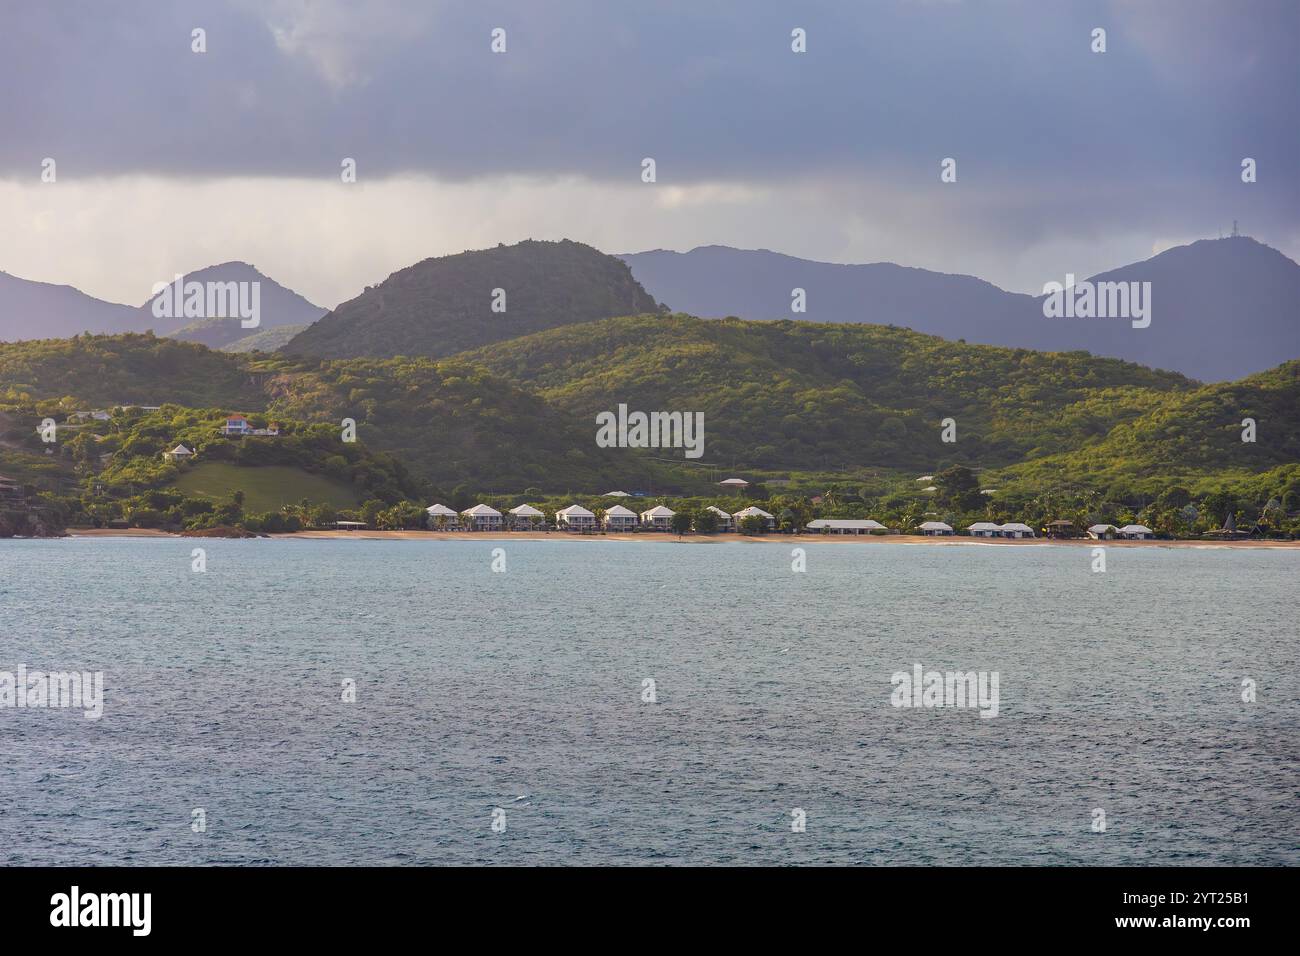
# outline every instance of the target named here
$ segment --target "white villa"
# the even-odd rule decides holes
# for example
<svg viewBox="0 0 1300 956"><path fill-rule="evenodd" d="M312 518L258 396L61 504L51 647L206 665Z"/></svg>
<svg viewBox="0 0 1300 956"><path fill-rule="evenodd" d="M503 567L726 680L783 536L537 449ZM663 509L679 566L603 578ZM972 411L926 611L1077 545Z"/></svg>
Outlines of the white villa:
<svg viewBox="0 0 1300 956"><path fill-rule="evenodd" d="M164 453L165 460L176 462L186 460L194 456L194 452L182 444L178 444L175 448Z"/></svg>
<svg viewBox="0 0 1300 956"><path fill-rule="evenodd" d="M995 537L999 536L1000 530L998 525L992 522L982 521L971 524L967 529L969 534L976 537Z"/></svg>
<svg viewBox="0 0 1300 956"><path fill-rule="evenodd" d="M605 510L603 521L606 531L633 531L637 529L638 519L636 513L625 507L616 504Z"/></svg>
<svg viewBox="0 0 1300 956"><path fill-rule="evenodd" d="M949 536L953 534L953 528L949 525L943 522L937 521L928 521L920 524L918 528L921 534L929 536Z"/></svg>
<svg viewBox="0 0 1300 956"><path fill-rule="evenodd" d="M595 529L596 521L594 513L579 505L575 504L556 512L556 524L558 529L565 530L589 531Z"/></svg>
<svg viewBox="0 0 1300 956"><path fill-rule="evenodd" d="M887 527L871 519L816 519L808 523L807 528L812 531L823 532L830 534L845 534L856 535L869 534L875 531L886 531Z"/></svg>
<svg viewBox="0 0 1300 956"><path fill-rule="evenodd" d="M220 428L221 433L227 436L241 436L249 434L252 430L251 426L246 417L239 415L232 415L227 417L225 424Z"/></svg>
<svg viewBox="0 0 1300 956"><path fill-rule="evenodd" d="M484 504L479 504L460 513L466 520L466 524L469 530L482 531L496 531L501 529L502 516L499 511Z"/></svg>
<svg viewBox="0 0 1300 956"><path fill-rule="evenodd" d="M741 523L745 518L755 516L764 519L766 530L775 530L776 522L773 515L755 506L750 506L732 515L737 529L741 528Z"/></svg>
<svg viewBox="0 0 1300 956"><path fill-rule="evenodd" d="M442 528L448 530L458 529L460 525L459 515L455 510L439 503L426 508L429 527L439 529L439 518L443 518Z"/></svg>
<svg viewBox="0 0 1300 956"><path fill-rule="evenodd" d="M671 531L671 520L675 514L673 510L661 505L640 513L641 524L654 530Z"/></svg>
<svg viewBox="0 0 1300 956"><path fill-rule="evenodd" d="M1119 528L1117 533L1120 538L1134 540L1154 539L1154 532L1146 526L1135 524L1130 524Z"/></svg>
<svg viewBox="0 0 1300 956"><path fill-rule="evenodd" d="M1032 528L1025 524L1016 522L1002 524L998 529L1002 537L1009 538L1034 538L1035 534Z"/></svg>
<svg viewBox="0 0 1300 956"><path fill-rule="evenodd" d="M717 530L720 532L730 532L734 530L734 522L732 515L717 507L710 505L705 510L714 514L717 519Z"/></svg>
<svg viewBox="0 0 1300 956"><path fill-rule="evenodd" d="M1114 539L1118 534L1120 529L1112 524L1097 524L1087 528L1087 533L1089 537L1097 540L1106 539Z"/></svg>
<svg viewBox="0 0 1300 956"><path fill-rule="evenodd" d="M750 483L746 480L738 478L728 478L717 483L721 486L729 488L742 489L749 486Z"/></svg>
<svg viewBox="0 0 1300 956"><path fill-rule="evenodd" d="M509 510L512 527L528 528L541 523L545 516L543 512L527 504L521 504Z"/></svg>

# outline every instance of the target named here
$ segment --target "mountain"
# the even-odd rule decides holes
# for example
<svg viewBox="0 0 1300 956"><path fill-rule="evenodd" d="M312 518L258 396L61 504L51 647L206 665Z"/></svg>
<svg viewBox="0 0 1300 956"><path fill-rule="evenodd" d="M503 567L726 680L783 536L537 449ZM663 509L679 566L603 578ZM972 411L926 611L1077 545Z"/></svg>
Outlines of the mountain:
<svg viewBox="0 0 1300 956"><path fill-rule="evenodd" d="M254 351L273 352L284 346L296 335L308 327L307 325L285 325L254 332L236 339L227 344L219 346L220 351L233 352L250 352Z"/></svg>
<svg viewBox="0 0 1300 956"><path fill-rule="evenodd" d="M150 298L138 311L141 319L137 326L182 340L196 342L214 348L221 348L260 331L285 326L305 326L322 317L328 311L266 276L250 264L239 261L229 261L183 275L183 283L198 282L207 287L207 283L239 283L251 290L251 284L256 282L259 325L248 329L242 325L237 301L232 298L230 306L217 315L198 317L159 317L154 315L154 304L164 292ZM250 290L242 301L250 305L252 301Z"/></svg>
<svg viewBox="0 0 1300 956"><path fill-rule="evenodd" d="M290 341L283 350L286 354L327 358L380 357L415 355L438 357L562 325L613 316L656 311L658 307L620 260L573 241L548 242L528 240L519 244L425 260L400 271L342 305ZM497 288L504 291L504 311L492 311Z"/></svg>
<svg viewBox="0 0 1300 956"><path fill-rule="evenodd" d="M1204 381L1228 380L1270 368L1281 360L1300 356L1300 266L1273 249L1245 236L1176 246L1152 258L1093 277L1089 281L1151 281L1151 326L1137 330L1125 319L1046 319L1042 298L1007 292L978 279L888 264L840 265L803 260L768 251L709 246L682 253L659 250L620 256L649 292L674 309L708 317L735 316L754 319L798 318L818 322L894 324L927 333L979 343L1053 351L1082 350L1176 371ZM792 288L806 289L807 313L790 313ZM1066 270L1043 281L1064 282Z"/></svg>
<svg viewBox="0 0 1300 956"><path fill-rule="evenodd" d="M915 493L911 478L960 464L980 469L983 485L1033 495L1065 489L1103 491L1117 500L1158 494L1177 484L1204 492L1231 484L1271 495L1300 474L1300 360L1230 383L1203 385L1185 376L1079 352L1048 353L954 342L904 329L866 324L719 320L655 313L558 327L439 360L423 357L318 361L276 354L230 354L151 335L100 336L0 345L0 403L39 417L116 404L175 405L329 425L353 418L367 446L398 456L416 477L447 488L518 493L531 486L557 493L647 488L704 490L733 470L751 478L786 476L807 483L835 475L857 484L900 483ZM595 415L622 405L633 411L700 412L704 417L704 457L688 462L679 449L598 448ZM1241 441L1244 418L1256 420L1256 442ZM943 442L944 419L953 420L956 442Z"/></svg>
<svg viewBox="0 0 1300 956"><path fill-rule="evenodd" d="M148 327L133 307L100 300L67 285L57 285L22 279L0 271L0 341L19 341L28 339L73 336L84 332L101 333L141 331Z"/></svg>

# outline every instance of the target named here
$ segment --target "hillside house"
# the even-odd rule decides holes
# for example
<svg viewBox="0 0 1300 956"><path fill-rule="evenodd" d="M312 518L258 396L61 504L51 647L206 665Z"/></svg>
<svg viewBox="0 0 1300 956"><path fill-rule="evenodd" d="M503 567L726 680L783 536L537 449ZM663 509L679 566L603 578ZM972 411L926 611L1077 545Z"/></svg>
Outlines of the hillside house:
<svg viewBox="0 0 1300 956"><path fill-rule="evenodd" d="M189 449L183 444L179 444L172 449L164 453L165 460L173 462L180 462L191 459L194 455L193 451Z"/></svg>
<svg viewBox="0 0 1300 956"><path fill-rule="evenodd" d="M227 417L225 423L220 430L221 434L229 437L234 436L242 437L250 433L252 428L247 418L241 415L232 415Z"/></svg>

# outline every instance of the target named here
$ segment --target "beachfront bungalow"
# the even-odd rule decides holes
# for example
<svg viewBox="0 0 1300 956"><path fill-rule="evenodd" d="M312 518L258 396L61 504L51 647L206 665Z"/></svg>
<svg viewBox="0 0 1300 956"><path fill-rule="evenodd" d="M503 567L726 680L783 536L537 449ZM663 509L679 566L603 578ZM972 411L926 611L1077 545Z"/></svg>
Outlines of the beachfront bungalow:
<svg viewBox="0 0 1300 956"><path fill-rule="evenodd" d="M1120 538L1128 540L1145 540L1154 539L1155 536L1152 530L1142 525L1134 524L1129 524L1118 529L1118 534Z"/></svg>
<svg viewBox="0 0 1300 956"><path fill-rule="evenodd" d="M522 504L509 510L511 528L531 528L540 524L544 519L544 513L538 509L527 504Z"/></svg>
<svg viewBox="0 0 1300 956"><path fill-rule="evenodd" d="M1116 538L1120 529L1112 524L1096 524L1087 528L1087 533L1089 537L1095 540L1108 540Z"/></svg>
<svg viewBox="0 0 1300 956"><path fill-rule="evenodd" d="M743 479L737 478L729 478L718 482L719 486L738 490L742 490L749 486L749 482Z"/></svg>
<svg viewBox="0 0 1300 956"><path fill-rule="evenodd" d="M164 453L165 460L175 462L180 462L193 457L194 452L182 444L179 444L172 449Z"/></svg>
<svg viewBox="0 0 1300 956"><path fill-rule="evenodd" d="M848 535L857 535L870 534L876 531L886 531L885 526L871 519L815 519L806 526L808 530L820 533Z"/></svg>
<svg viewBox="0 0 1300 956"><path fill-rule="evenodd" d="M750 506L732 515L736 529L740 529L745 518L758 516L763 519L765 523L765 529L769 531L774 531L776 527L776 520L773 515L755 506Z"/></svg>
<svg viewBox="0 0 1300 956"><path fill-rule="evenodd" d="M708 506L705 510L714 514L717 520L717 531L722 532L731 532L736 528L731 514L715 506Z"/></svg>
<svg viewBox="0 0 1300 956"><path fill-rule="evenodd" d="M1074 537L1074 527L1071 521L1063 519L1058 519L1047 523L1045 530L1049 538L1069 538Z"/></svg>
<svg viewBox="0 0 1300 956"><path fill-rule="evenodd" d="M1035 533L1031 527L1023 523L1015 522L1013 523L1005 523L1001 525L997 529L1001 537L1008 538L1031 538L1035 537Z"/></svg>
<svg viewBox="0 0 1300 956"><path fill-rule="evenodd" d="M367 526L366 522L360 521L351 521L339 520L335 522L336 530L347 531L356 531L365 530Z"/></svg>
<svg viewBox="0 0 1300 956"><path fill-rule="evenodd" d="M558 529L573 531L593 531L596 527L596 521L594 513L584 507L575 504L556 512L556 524Z"/></svg>
<svg viewBox="0 0 1300 956"><path fill-rule="evenodd" d="M460 526L460 517L457 511L439 503L426 507L427 523L430 528L437 530L457 530Z"/></svg>
<svg viewBox="0 0 1300 956"><path fill-rule="evenodd" d="M1000 533L999 526L992 522L982 521L971 524L967 530L970 535L976 537L999 537Z"/></svg>
<svg viewBox="0 0 1300 956"><path fill-rule="evenodd" d="M615 532L631 532L636 530L638 521L636 513L625 507L616 504L605 510L603 521L604 528L608 531Z"/></svg>
<svg viewBox="0 0 1300 956"><path fill-rule="evenodd" d="M919 525L918 529L922 535L931 536L951 536L953 533L953 528L949 525L940 521L927 521Z"/></svg>
<svg viewBox="0 0 1300 956"><path fill-rule="evenodd" d="M497 531L501 529L502 521L502 516L500 512L485 504L479 504L461 512L461 516L464 520L468 530L477 531Z"/></svg>
<svg viewBox="0 0 1300 956"><path fill-rule="evenodd" d="M671 531L671 519L676 514L673 510L661 505L648 510L641 513L640 518L642 526L658 531Z"/></svg>

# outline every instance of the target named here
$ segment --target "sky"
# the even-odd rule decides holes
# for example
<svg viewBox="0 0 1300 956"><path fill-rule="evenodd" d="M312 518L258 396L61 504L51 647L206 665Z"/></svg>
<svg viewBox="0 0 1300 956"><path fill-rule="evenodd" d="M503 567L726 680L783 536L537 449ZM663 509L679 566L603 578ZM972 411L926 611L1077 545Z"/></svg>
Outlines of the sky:
<svg viewBox="0 0 1300 956"><path fill-rule="evenodd" d="M885 262L979 276L1009 290L1038 293L1046 281L1100 272L1233 227L1300 260L1300 4L1291 0L1059 0L810 0L419 2L364 0L229 0L225 2L55 1L0 4L0 271L71 286L108 300L141 304L155 282L218 262L240 259L329 308L422 258L533 238L571 238L613 253L722 244L837 262ZM945 158L956 159L956 182L940 181ZM1243 183L1241 162L1255 159L1257 181ZM341 181L343 159L356 162L356 182ZM806 31L806 53L792 51L794 29ZM641 181L646 157L655 159L656 182ZM193 30L203 29L207 52L194 52ZM505 31L505 53L491 50L497 28ZM1092 51L1097 28L1105 30L1105 53ZM42 179L45 159L54 159L54 182Z"/></svg>

